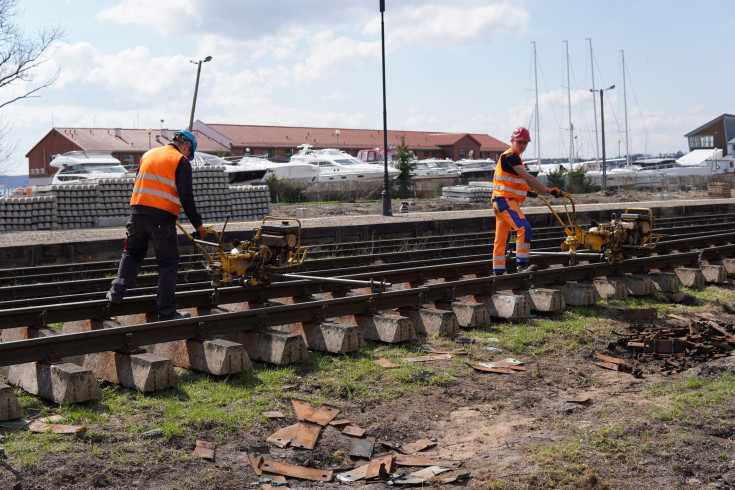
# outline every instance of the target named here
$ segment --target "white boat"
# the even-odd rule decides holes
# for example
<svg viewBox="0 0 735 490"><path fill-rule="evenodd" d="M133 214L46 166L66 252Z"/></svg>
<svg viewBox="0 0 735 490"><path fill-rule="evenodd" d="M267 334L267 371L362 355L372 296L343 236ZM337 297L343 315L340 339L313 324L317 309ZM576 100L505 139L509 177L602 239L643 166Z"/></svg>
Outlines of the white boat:
<svg viewBox="0 0 735 490"><path fill-rule="evenodd" d="M415 167L411 174L413 181L447 179L458 179L461 175L461 170L451 159L437 159L433 158L431 159L419 160L415 163Z"/></svg>
<svg viewBox="0 0 735 490"><path fill-rule="evenodd" d="M111 152L105 151L72 151L57 155L51 160L50 165L59 169L53 176L52 184L60 184L74 182L79 182L89 180L117 178L134 175L125 169L119 160L111 155Z"/></svg>
<svg viewBox="0 0 735 490"><path fill-rule="evenodd" d="M496 167L496 162L492 160L473 160L463 159L455 162L455 164L460 168L461 178L486 178L494 176L494 171Z"/></svg>
<svg viewBox="0 0 735 490"><path fill-rule="evenodd" d="M383 180L384 176L384 168L378 165L366 163L338 149L331 148L316 150L312 150L309 144L300 145L300 151L291 157L289 164L304 164L312 166L316 172L314 182L361 181ZM388 169L389 179L393 179L399 175L400 171L389 165Z"/></svg>
<svg viewBox="0 0 735 490"><path fill-rule="evenodd" d="M223 158L208 154L197 152L192 164L196 166L207 165L221 165L228 177L229 183L234 185L243 184L259 184L263 183L272 176L278 179L286 179L301 182L314 182L317 175L317 169L312 165L304 163L272 162L263 157L257 157L249 155L238 157L231 157Z"/></svg>

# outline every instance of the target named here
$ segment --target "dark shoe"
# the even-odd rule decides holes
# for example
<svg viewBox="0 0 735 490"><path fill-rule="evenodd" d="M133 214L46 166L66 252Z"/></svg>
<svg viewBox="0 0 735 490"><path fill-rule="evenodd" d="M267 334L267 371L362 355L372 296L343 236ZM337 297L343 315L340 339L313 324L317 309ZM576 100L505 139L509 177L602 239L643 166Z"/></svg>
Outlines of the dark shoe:
<svg viewBox="0 0 735 490"><path fill-rule="evenodd" d="M118 304L122 302L123 296L118 294L116 294L111 290L109 291L108 291L106 295L106 299L111 303L114 304Z"/></svg>
<svg viewBox="0 0 735 490"><path fill-rule="evenodd" d="M160 317L159 315L159 321L178 320L191 318L191 314L187 312L183 312L183 313L176 311L175 313L166 317Z"/></svg>
<svg viewBox="0 0 735 490"><path fill-rule="evenodd" d="M538 270L538 266L535 264L529 264L525 263L523 264L518 264L517 270L519 273L534 272Z"/></svg>

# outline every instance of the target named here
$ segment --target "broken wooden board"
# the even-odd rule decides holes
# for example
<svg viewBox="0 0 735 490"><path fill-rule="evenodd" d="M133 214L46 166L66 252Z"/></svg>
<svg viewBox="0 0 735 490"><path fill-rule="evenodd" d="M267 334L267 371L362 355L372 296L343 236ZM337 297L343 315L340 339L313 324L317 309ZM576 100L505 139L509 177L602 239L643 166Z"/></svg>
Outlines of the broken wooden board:
<svg viewBox="0 0 735 490"><path fill-rule="evenodd" d="M313 449L321 431L322 427L321 425L307 422L302 422L298 424L294 437L290 442L291 447L305 449Z"/></svg>
<svg viewBox="0 0 735 490"><path fill-rule="evenodd" d="M447 354L441 353L443 354L438 354L422 356L410 357L402 358L401 360L411 363L416 363L433 361L446 360L451 360L452 356L451 354Z"/></svg>
<svg viewBox="0 0 735 490"><path fill-rule="evenodd" d="M265 417L273 419L279 419L284 418L284 415L282 411L278 410L273 410L275 411L266 411L262 413Z"/></svg>
<svg viewBox="0 0 735 490"><path fill-rule="evenodd" d="M580 395L580 396L570 399L566 400L568 404L569 403L582 404L582 405L587 404L591 401L590 397Z"/></svg>
<svg viewBox="0 0 735 490"><path fill-rule="evenodd" d="M215 443L207 441L197 440L196 442L196 446L194 451L194 455L203 459L214 460L216 447Z"/></svg>
<svg viewBox="0 0 735 490"><path fill-rule="evenodd" d="M595 353L595 357L600 360L606 362L617 364L625 364L626 361L622 359L613 357L598 353Z"/></svg>
<svg viewBox="0 0 735 490"><path fill-rule="evenodd" d="M303 400L297 399L291 399L292 405L297 418L300 422L306 420L314 414L314 410L311 406L309 402Z"/></svg>
<svg viewBox="0 0 735 490"><path fill-rule="evenodd" d="M297 431L300 424L298 423L280 429L267 438L266 442L280 448L284 448L288 446L291 441L295 436Z"/></svg>
<svg viewBox="0 0 735 490"><path fill-rule="evenodd" d="M326 405L322 405L319 409L306 419L306 421L315 423L324 426L333 420L340 411L340 408L334 406Z"/></svg>
<svg viewBox="0 0 735 490"><path fill-rule="evenodd" d="M86 426L55 424L51 424L40 422L32 422L26 427L30 432L41 433L51 432L57 434L80 434L86 431Z"/></svg>
<svg viewBox="0 0 735 490"><path fill-rule="evenodd" d="M310 480L327 482L332 480L332 470L322 470L298 466L271 460L266 458L261 458L259 465L259 469L264 472L275 473L281 475Z"/></svg>

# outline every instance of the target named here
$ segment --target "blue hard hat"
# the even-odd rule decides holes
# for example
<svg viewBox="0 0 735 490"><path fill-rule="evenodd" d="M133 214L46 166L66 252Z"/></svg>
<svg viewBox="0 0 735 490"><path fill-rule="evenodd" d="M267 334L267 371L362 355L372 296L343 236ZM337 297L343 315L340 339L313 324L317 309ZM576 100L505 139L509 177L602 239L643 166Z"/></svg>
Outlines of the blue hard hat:
<svg viewBox="0 0 735 490"><path fill-rule="evenodd" d="M197 140L194 134L187 130L176 131L173 138L175 141L179 139L184 138L191 143L192 147L192 158L197 147Z"/></svg>

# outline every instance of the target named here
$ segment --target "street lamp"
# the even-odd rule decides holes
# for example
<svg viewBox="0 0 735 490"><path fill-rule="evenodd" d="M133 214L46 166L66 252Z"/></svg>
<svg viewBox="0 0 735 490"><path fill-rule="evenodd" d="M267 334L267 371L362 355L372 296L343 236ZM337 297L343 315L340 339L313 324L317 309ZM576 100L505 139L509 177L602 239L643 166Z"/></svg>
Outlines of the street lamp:
<svg viewBox="0 0 735 490"><path fill-rule="evenodd" d="M151 137L152 129L150 128L148 128L147 131L149 139L149 149L151 149L152 148L151 143Z"/></svg>
<svg viewBox="0 0 735 490"><path fill-rule="evenodd" d="M618 143L619 150L618 154L618 158L622 157L621 156L621 152L620 148L621 140L619 137L617 141Z"/></svg>
<svg viewBox="0 0 735 490"><path fill-rule="evenodd" d="M380 0L381 24L382 63L383 106L383 118L384 140L383 152L384 154L384 182L382 194L382 216L392 216L390 190L390 184L388 172L388 152L389 154L387 139L387 116L386 93L385 68L385 46L384 23L385 0Z"/></svg>
<svg viewBox="0 0 735 490"><path fill-rule="evenodd" d="M201 69L201 64L204 62L208 62L212 60L212 56L207 56L204 60L200 60L197 62L190 60L191 63L197 64L198 68L197 69L197 73L196 78L195 87L189 125L187 130L191 131L192 130L195 108L197 96L199 82Z"/></svg>
<svg viewBox="0 0 735 490"><path fill-rule="evenodd" d="M335 132L337 139L337 149L339 149L339 137L341 132L338 128Z"/></svg>
<svg viewBox="0 0 735 490"><path fill-rule="evenodd" d="M605 89L590 89L591 92L599 91L600 95L601 111L601 122L602 144L602 186L603 190L607 190L606 169L605 142L604 120L604 116L603 95L605 90L610 90L615 88L614 84L609 87Z"/></svg>

